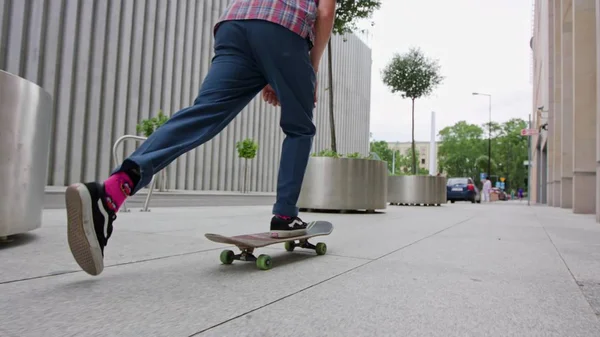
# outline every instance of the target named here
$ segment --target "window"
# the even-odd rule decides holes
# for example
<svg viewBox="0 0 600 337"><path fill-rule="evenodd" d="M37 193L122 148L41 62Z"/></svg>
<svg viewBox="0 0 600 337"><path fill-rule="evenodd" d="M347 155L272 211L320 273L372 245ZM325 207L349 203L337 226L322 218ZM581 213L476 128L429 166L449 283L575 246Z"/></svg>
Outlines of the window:
<svg viewBox="0 0 600 337"><path fill-rule="evenodd" d="M465 178L451 178L447 180L447 185L450 186L458 184L462 184L466 185L469 183L469 179Z"/></svg>
<svg viewBox="0 0 600 337"><path fill-rule="evenodd" d="M421 160L421 164L425 164L425 160L423 157Z"/></svg>

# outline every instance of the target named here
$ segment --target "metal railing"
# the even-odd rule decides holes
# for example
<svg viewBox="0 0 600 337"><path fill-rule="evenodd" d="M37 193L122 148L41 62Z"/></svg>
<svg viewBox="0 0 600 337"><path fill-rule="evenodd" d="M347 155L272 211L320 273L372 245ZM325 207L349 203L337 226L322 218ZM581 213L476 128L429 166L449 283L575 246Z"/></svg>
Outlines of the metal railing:
<svg viewBox="0 0 600 337"><path fill-rule="evenodd" d="M117 139L112 149L113 153L114 165L117 166L120 164L120 159L118 158L117 149L119 144L126 140L146 141L146 137L131 135L125 135ZM154 188L155 175L153 175L152 179L149 185L150 185L148 193L143 207L141 211L144 212L148 212L149 210L148 208L150 199L151 199ZM121 211L126 212L130 212L127 208L125 203L123 203Z"/></svg>

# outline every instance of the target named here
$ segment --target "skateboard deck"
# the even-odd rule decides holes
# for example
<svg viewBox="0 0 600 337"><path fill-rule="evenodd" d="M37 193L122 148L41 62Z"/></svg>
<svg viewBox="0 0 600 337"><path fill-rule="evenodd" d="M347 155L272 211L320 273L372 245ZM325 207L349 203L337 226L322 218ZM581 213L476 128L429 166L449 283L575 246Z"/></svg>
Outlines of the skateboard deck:
<svg viewBox="0 0 600 337"><path fill-rule="evenodd" d="M271 257L267 255L262 254L256 258L253 254L254 249L278 243L285 243L285 249L291 252L296 247L315 250L318 255L325 255L327 248L326 244L321 242L314 245L308 242L309 238L328 235L333 231L333 224L327 221L314 221L309 224L304 235L279 238L273 238L269 232L239 235L230 237L217 234L207 233L205 237L214 242L235 245L242 251L239 255L230 250L225 250L221 252L220 259L223 264L231 264L235 260L255 262L259 269L266 270L271 268Z"/></svg>

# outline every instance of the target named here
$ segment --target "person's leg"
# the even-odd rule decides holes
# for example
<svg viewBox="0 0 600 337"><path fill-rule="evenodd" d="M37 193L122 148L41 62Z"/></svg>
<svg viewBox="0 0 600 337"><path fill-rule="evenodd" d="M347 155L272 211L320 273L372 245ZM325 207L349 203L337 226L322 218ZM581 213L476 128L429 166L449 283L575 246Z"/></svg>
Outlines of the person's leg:
<svg viewBox="0 0 600 337"><path fill-rule="evenodd" d="M298 209L296 205L300 192L316 129L313 121L314 95L316 83L316 78L314 70L310 62L308 42L304 39L285 28L271 23L251 20L248 24L249 37L255 53L257 61L268 81L275 91L281 105L280 125L286 136L283 142L278 174L276 202L273 207L273 216L271 224L271 232L273 236L283 237L302 234L306 229L307 224L298 218Z"/></svg>
<svg viewBox="0 0 600 337"><path fill-rule="evenodd" d="M266 86L266 80L257 66L247 39L245 29L238 22L223 23L217 32L215 40L215 55L210 69L192 106L175 113L169 121L159 128L128 158L123 162L103 184L97 183L74 184L68 187L66 194L66 201L68 221L68 241L73 256L82 269L92 275L98 275L103 269L104 248L112 232L112 223L116 217L116 213L126 197L135 193L150 182L152 176L181 155L213 138Z"/></svg>

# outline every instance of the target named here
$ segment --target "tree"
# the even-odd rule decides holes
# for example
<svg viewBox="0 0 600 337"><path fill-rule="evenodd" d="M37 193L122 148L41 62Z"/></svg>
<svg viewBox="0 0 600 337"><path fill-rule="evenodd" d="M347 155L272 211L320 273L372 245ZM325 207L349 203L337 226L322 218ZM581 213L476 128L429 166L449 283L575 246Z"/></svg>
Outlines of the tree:
<svg viewBox="0 0 600 337"><path fill-rule="evenodd" d="M394 175L412 175L412 164L415 159L420 157L420 153L416 150L413 157L413 153L412 149L407 153L403 154L396 150L395 163L395 170ZM419 166L417 169L417 173L420 175L429 175L429 170Z"/></svg>
<svg viewBox="0 0 600 337"><path fill-rule="evenodd" d="M474 124L470 124L464 121L460 121L454 125L443 129L439 131L440 143L438 155L439 170L445 172L448 176L453 177L453 176L479 178L477 165L477 161L480 156L488 154L487 153L482 137L484 132L480 126Z"/></svg>
<svg viewBox="0 0 600 337"><path fill-rule="evenodd" d="M333 34L342 35L347 33L351 33L357 29L357 20L370 18L373 12L381 7L381 0L338 0L336 10L336 16L333 29ZM328 46L328 79L329 85L327 90L329 91L329 112L330 122L331 144L331 150L337 153L337 147L335 127L334 112L333 72L332 44L330 39Z"/></svg>
<svg viewBox="0 0 600 337"><path fill-rule="evenodd" d="M242 141L236 142L236 146L238 153L239 158L244 159L244 175L242 193L247 193L247 186L248 164L248 160L255 158L258 148L258 144L249 138Z"/></svg>
<svg viewBox="0 0 600 337"><path fill-rule="evenodd" d="M520 136L520 131L527 127L527 122L522 119L511 119L501 125L499 134L492 142L493 149L492 153L492 157L496 162L498 175L506 178L506 189L522 187L526 190L525 180L528 176L527 169L522 163L528 159L528 146L527 137Z"/></svg>
<svg viewBox="0 0 600 337"><path fill-rule="evenodd" d="M400 153L400 151L390 149L388 143L385 141L372 141L370 144L370 152L375 153L379 156L380 159L387 162L388 170L392 175L406 175L410 173L413 159L412 152L405 154ZM419 174L429 175L428 170L419 167ZM417 159L419 157L419 153L415 151Z"/></svg>
<svg viewBox="0 0 600 337"><path fill-rule="evenodd" d="M486 172L488 159L487 146L486 130L490 127L489 122L480 126L461 121L454 125L443 129L439 133L441 140L438 156L439 168L444 171L450 176L464 176L473 178L475 181L479 181L481 172ZM527 158L527 138L520 135L520 130L526 127L527 123L521 119L512 119L502 124L496 123L491 123L492 137L492 155L491 162L497 175L495 180L504 177L506 189L521 187L527 175L527 170L522 164Z"/></svg>
<svg viewBox="0 0 600 337"><path fill-rule="evenodd" d="M378 155L380 160L387 162L389 172L392 172L393 152L389 147L387 141L371 141L370 144L370 152Z"/></svg>
<svg viewBox="0 0 600 337"><path fill-rule="evenodd" d="M436 87L442 82L443 78L440 73L440 68L437 60L428 59L418 48L412 48L404 55L395 54L390 63L384 69L382 73L384 83L391 88L392 93L400 92L403 98L409 98L412 102L412 149L413 155L416 151L414 132L414 108L416 99L430 95L435 87ZM416 156L413 156L412 169L413 174L417 174L417 167Z"/></svg>

